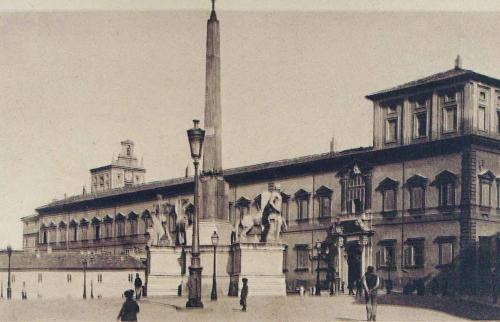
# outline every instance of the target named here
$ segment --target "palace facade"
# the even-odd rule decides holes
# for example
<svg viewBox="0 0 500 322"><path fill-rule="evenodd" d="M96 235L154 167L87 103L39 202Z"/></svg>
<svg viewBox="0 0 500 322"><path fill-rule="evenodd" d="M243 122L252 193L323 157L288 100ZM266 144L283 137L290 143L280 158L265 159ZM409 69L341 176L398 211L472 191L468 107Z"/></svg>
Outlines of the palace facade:
<svg viewBox="0 0 500 322"><path fill-rule="evenodd" d="M320 241L327 245L332 236L336 236L320 266L321 279L325 280L329 266L333 267L339 286L343 281L346 287L358 278L368 265L373 265L385 280L390 273L397 287L413 280L438 276L461 261L470 266L464 271L477 276L477 270L470 265L480 262L480 254L494 251L490 247L500 229L500 140L500 80L461 68L458 62L453 69L366 96L373 104L373 146L228 169L223 170L223 177L229 186L226 190L228 212L224 215L234 225L238 219L260 204L260 194L272 182L280 184L283 198L282 212L288 227L282 238L286 246L283 256L283 268L290 291L301 285L315 285L316 261L309 256L316 253L315 242ZM127 254L143 258L149 236L147 232L151 214L161 195L167 217L166 228L175 236L176 213L172 206L181 200L190 215L192 208L194 185L192 176L144 183L144 169L134 161L132 141L123 141L121 157L111 165L91 170L92 191L53 202L36 209L36 214L22 218L24 225L24 246L26 250L77 251L85 250L96 253Z"/></svg>

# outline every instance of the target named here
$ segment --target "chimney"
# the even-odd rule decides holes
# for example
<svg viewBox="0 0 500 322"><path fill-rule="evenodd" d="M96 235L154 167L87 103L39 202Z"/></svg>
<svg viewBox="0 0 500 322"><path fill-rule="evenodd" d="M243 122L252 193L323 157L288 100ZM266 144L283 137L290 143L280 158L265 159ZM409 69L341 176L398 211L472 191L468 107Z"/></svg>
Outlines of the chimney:
<svg viewBox="0 0 500 322"><path fill-rule="evenodd" d="M330 153L334 153L336 152L335 149L335 140L333 136L332 137L330 141Z"/></svg>
<svg viewBox="0 0 500 322"><path fill-rule="evenodd" d="M86 189L85 184L82 189L82 194L85 195L86 195Z"/></svg>
<svg viewBox="0 0 500 322"><path fill-rule="evenodd" d="M189 176L189 162L186 166L185 171L185 177L188 178Z"/></svg>
<svg viewBox="0 0 500 322"><path fill-rule="evenodd" d="M456 59L455 60L455 68L456 70L461 69L462 69L462 60L460 56L461 55L457 55Z"/></svg>

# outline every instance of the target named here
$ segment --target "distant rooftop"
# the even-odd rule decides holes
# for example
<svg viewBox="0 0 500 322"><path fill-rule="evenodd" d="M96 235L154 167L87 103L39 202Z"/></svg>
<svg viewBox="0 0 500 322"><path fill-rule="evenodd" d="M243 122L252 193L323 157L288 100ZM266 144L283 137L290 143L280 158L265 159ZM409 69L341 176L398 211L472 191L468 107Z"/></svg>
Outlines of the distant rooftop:
<svg viewBox="0 0 500 322"><path fill-rule="evenodd" d="M66 269L70 270L75 269L81 270L83 266L83 260L87 258L87 269L144 269L144 265L136 258L129 256L120 256L105 254L97 254L85 255L78 253L54 253L50 254L43 252L38 256L34 253L17 251L13 251L11 258L11 269L15 270L24 269L39 269L43 270ZM8 254L3 250L0 254L0 271L8 269Z"/></svg>
<svg viewBox="0 0 500 322"><path fill-rule="evenodd" d="M167 187L172 187L177 185L192 184L194 179L191 177L181 177L172 179L158 181L112 189L111 190L94 193L76 195L59 200L54 201L48 204L39 207L35 210L47 210L55 207L91 200L133 193ZM292 165L306 164L310 162L325 160L344 156L357 154L363 152L372 150L372 147L361 147L350 149L333 153L331 152L324 153L274 161L252 165L233 168L228 169L223 171L225 179L242 174L247 174L263 170L275 169Z"/></svg>
<svg viewBox="0 0 500 322"><path fill-rule="evenodd" d="M420 88L432 87L440 84L449 82L451 80L461 80L474 79L495 86L500 86L500 79L498 79L475 72L471 70L463 69L459 67L454 67L456 68L428 76L414 81L408 82L388 89L382 90L368 95L365 97L371 100L376 100L393 95L402 94L411 89Z"/></svg>

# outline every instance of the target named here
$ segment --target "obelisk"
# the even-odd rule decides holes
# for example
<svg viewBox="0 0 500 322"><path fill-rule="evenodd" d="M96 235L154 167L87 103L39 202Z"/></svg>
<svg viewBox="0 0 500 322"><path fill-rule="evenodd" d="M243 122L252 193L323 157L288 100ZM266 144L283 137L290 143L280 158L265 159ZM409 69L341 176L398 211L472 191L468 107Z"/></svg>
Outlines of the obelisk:
<svg viewBox="0 0 500 322"><path fill-rule="evenodd" d="M216 15L214 0L212 0L212 8L210 16L207 22L206 67L206 80L205 103L204 118L205 140L203 151L203 159L200 190L200 244L204 245L211 244L210 237L215 230L220 237L221 242L229 241L231 230L231 226L229 218L226 190L226 184L223 177L222 168L222 146L221 135L222 127L221 104L221 88L220 84L221 72L219 22Z"/></svg>

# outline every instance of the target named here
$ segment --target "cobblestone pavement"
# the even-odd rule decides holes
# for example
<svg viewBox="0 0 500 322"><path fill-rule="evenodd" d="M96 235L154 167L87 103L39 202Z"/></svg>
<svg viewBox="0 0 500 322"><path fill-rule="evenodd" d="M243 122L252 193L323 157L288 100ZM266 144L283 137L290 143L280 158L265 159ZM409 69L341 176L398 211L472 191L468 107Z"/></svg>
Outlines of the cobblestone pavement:
<svg viewBox="0 0 500 322"><path fill-rule="evenodd" d="M339 321L344 322L365 321L365 309L363 304L356 302L353 297L342 296L301 297L295 296L281 297L261 297L249 298L247 312L239 312L239 302L237 298L222 297L216 303L204 298L205 310L184 309L185 299L169 297L143 299L139 302L141 311L139 317L139 321L245 321ZM117 313L121 307L122 299L68 300L30 300L26 301L16 300L8 301L0 299L0 321L115 321ZM385 305L380 305L376 321L469 321L457 316L430 309L403 306Z"/></svg>

